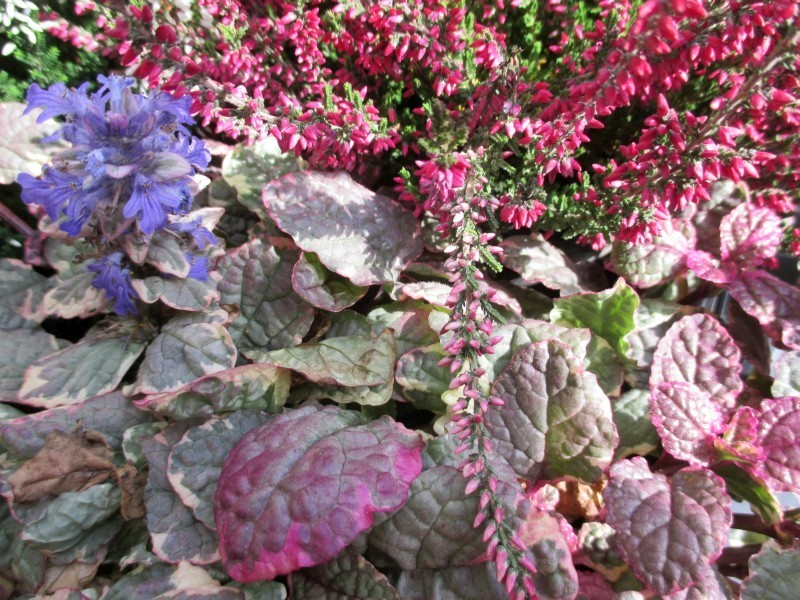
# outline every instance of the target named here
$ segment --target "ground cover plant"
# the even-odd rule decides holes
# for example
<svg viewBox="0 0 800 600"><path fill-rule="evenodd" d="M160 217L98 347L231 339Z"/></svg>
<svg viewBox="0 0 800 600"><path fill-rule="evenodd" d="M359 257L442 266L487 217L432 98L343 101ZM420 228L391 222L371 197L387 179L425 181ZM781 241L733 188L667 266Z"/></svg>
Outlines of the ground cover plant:
<svg viewBox="0 0 800 600"><path fill-rule="evenodd" d="M0 103L0 214L21 240L18 254L0 263L0 598L298 598L784 599L793 596L800 570L800 510L790 501L800 488L800 291L796 285L800 230L794 224L800 168L800 5L794 1L650 0L643 2L249 2L85 3L51 14L15 0L2 20L6 36L48 35L97 52L111 67L90 77L67 69L62 80L30 80L24 103Z"/></svg>

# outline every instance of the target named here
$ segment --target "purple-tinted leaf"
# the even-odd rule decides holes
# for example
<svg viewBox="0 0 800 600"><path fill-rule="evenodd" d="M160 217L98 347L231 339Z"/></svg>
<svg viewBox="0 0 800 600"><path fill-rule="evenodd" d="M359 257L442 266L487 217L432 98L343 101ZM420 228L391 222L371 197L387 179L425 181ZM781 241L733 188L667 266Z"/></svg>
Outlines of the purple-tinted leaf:
<svg viewBox="0 0 800 600"><path fill-rule="evenodd" d="M0 329L9 329L33 327L46 318L41 306L49 284L48 279L34 271L32 267L18 260L10 259L1 259L0 264Z"/></svg>
<svg viewBox="0 0 800 600"><path fill-rule="evenodd" d="M289 393L291 378L289 371L272 365L254 364L218 372L198 379L177 391L166 394L148 396L134 402L136 406L170 418L183 419L194 417L209 417L217 413L223 413L246 409L255 409L276 413L280 411Z"/></svg>
<svg viewBox="0 0 800 600"><path fill-rule="evenodd" d="M710 254L704 251L697 250L689 253L686 257L686 263L688 268L692 271L700 278L707 281L721 285L727 285L737 277L737 268L733 263L727 262L721 262Z"/></svg>
<svg viewBox="0 0 800 600"><path fill-rule="evenodd" d="M186 428L184 424L172 424L152 438L144 438L141 443L148 462L148 478L145 490L146 521L154 552L163 561L173 563L188 561L194 564L211 564L219 559L217 538L213 531L195 518L190 509L183 504L171 485L167 476L168 460L172 448L180 439Z"/></svg>
<svg viewBox="0 0 800 600"><path fill-rule="evenodd" d="M388 330L377 337L369 336L350 336L338 338L330 338L317 343L304 344L267 353L260 353L261 362L268 363L299 372L312 381L325 384L348 386L369 386L385 384L392 379L395 359L392 331Z"/></svg>
<svg viewBox="0 0 800 600"><path fill-rule="evenodd" d="M0 334L0 402L15 402L20 388L25 370L28 366L43 356L51 354L66 346L66 342L60 340L40 329L27 328L6 330Z"/></svg>
<svg viewBox="0 0 800 600"><path fill-rule="evenodd" d="M316 255L307 252L302 254L293 269L292 278L292 284L295 292L312 305L333 312L337 312L357 302L366 292L368 288L356 286L346 279L331 272L323 266Z"/></svg>
<svg viewBox="0 0 800 600"><path fill-rule="evenodd" d="M627 280L630 284L639 288L649 288L660 284L679 275L685 268L685 254L695 248L695 228L687 221L679 219L662 222L662 233L650 243L638 244L630 244L626 242L614 241L611 258L615 271Z"/></svg>
<svg viewBox="0 0 800 600"><path fill-rule="evenodd" d="M486 423L499 454L505 457L521 477L534 480L541 475L552 478L569 475L587 481L594 481L611 462L618 439L612 419L610 402L598 385L594 375L586 372L567 346L555 340L532 343L516 353L506 369L495 382L493 392L506 403L502 410L489 412Z"/></svg>
<svg viewBox="0 0 800 600"><path fill-rule="evenodd" d="M216 529L214 519L214 495L223 464L233 448L246 433L268 421L270 416L257 411L239 411L224 418L214 418L202 425L190 428L172 449L168 460L167 476L173 488L185 505L191 509L195 517L211 529Z"/></svg>
<svg viewBox="0 0 800 600"><path fill-rule="evenodd" d="M472 564L485 554L486 546L482 536L486 525L476 528L472 526L478 512L479 498L477 494L466 495L465 491L467 480L458 468L447 465L437 465L422 472L411 485L408 502L396 513L374 528L370 535L370 545L380 550L396 561L401 568L407 570L444 568ZM511 516L515 515L522 491L515 479L515 474L503 460L498 458L497 463L492 465L499 481L498 490L505 514Z"/></svg>
<svg viewBox="0 0 800 600"><path fill-rule="evenodd" d="M739 350L728 333L714 318L704 314L695 314L683 318L673 325L659 343L654 356L650 380L651 390L663 382L681 382L692 383L702 390L713 401L727 411L736 407L736 399L742 388L740 376L741 367Z"/></svg>
<svg viewBox="0 0 800 600"><path fill-rule="evenodd" d="M559 522L560 515L542 511L530 511L518 534L529 550L532 561L536 567L536 571L533 575L534 584L538 597L543 600L571 600L576 597L578 590L577 574L572 560L570 547L563 534Z"/></svg>
<svg viewBox="0 0 800 600"><path fill-rule="evenodd" d="M762 547L761 551L750 558L749 563L750 574L742 581L741 590L741 600L786 600L797 596L797 592L800 587L800 551L797 547L783 548L773 540L768 540Z"/></svg>
<svg viewBox="0 0 800 600"><path fill-rule="evenodd" d="M358 184L346 173L301 172L288 174L265 185L262 195L265 208L280 229L288 233L302 250L316 253L325 266L359 286L388 283L397 280L402 269L423 251L420 227L412 213L387 197L377 194Z"/></svg>
<svg viewBox="0 0 800 600"><path fill-rule="evenodd" d="M0 103L0 131L4 132L0 140L0 184L13 184L20 173L28 173L35 176L39 175L42 166L46 164L57 147L53 144L42 144L41 140L55 132L60 125L52 121L36 123L41 110L36 110L26 115L21 114L27 108L25 104L14 102Z"/></svg>
<svg viewBox="0 0 800 600"><path fill-rule="evenodd" d="M593 334L604 338L624 361L629 346L624 337L636 328L634 316L639 305L638 294L620 278L612 288L598 293L590 292L571 295L553 300L555 307L551 312L551 320L556 324L574 327L585 327L591 330Z"/></svg>
<svg viewBox="0 0 800 600"><path fill-rule="evenodd" d="M632 454L645 455L658 448L659 437L650 419L650 394L649 390L633 389L626 392L612 404L613 419L619 436L620 441L615 453L615 458L620 459Z"/></svg>
<svg viewBox="0 0 800 600"><path fill-rule="evenodd" d="M139 368L136 387L133 393L150 394L161 394L178 390L203 376L233 368L236 361L236 348L227 329L221 323L209 322L185 323L177 320L166 324L147 349L144 360Z"/></svg>
<svg viewBox="0 0 800 600"><path fill-rule="evenodd" d="M373 523L373 513L394 511L406 502L410 483L420 474L422 442L419 437L387 417L366 424L358 414L331 407L320 409L309 406L279 416L244 436L224 464L215 499L215 518L221 540L220 551L226 571L239 582L270 579L306 566L313 566L330 560Z"/></svg>
<svg viewBox="0 0 800 600"><path fill-rule="evenodd" d="M772 397L791 396L800 396L800 352L794 351L783 354L772 366L772 372L774 379L771 389Z"/></svg>
<svg viewBox="0 0 800 600"><path fill-rule="evenodd" d="M675 457L693 464L707 465L716 459L717 453L713 444L714 438L725 430L727 420L725 410L696 385L686 382L678 381L661 383L651 389L650 410L652 422L659 434L665 449Z"/></svg>
<svg viewBox="0 0 800 600"><path fill-rule="evenodd" d="M73 430L80 421L84 428L101 432L111 447L118 450L121 446L124 431L133 426L151 421L151 415L135 408L128 399L118 391L101 396L96 396L76 405L47 410L11 420L0 422L0 444L10 450L21 459L33 458L44 446L46 438L54 431L68 432Z"/></svg>
<svg viewBox="0 0 800 600"><path fill-rule="evenodd" d="M636 457L630 460L623 460L612 466L608 485L604 491L607 513L607 522L617 531L617 542L621 555L633 568L637 576L652 590L660 594L671 594L686 588L700 579L722 550L732 521L730 502L723 481L710 471L700 467L690 467L679 470L669 481L664 475L651 473L644 458Z"/></svg>
<svg viewBox="0 0 800 600"><path fill-rule="evenodd" d="M722 219L720 227L720 248L722 261L734 261L742 269L757 267L766 260L775 256L782 240L783 230L781 219L770 209L763 207L759 207L749 203L742 203Z"/></svg>
<svg viewBox="0 0 800 600"><path fill-rule="evenodd" d="M767 337L756 319L744 312L738 302L729 298L726 313L727 320L726 327L742 353L743 358L749 362L760 374L768 375L770 371L771 346Z"/></svg>
<svg viewBox="0 0 800 600"><path fill-rule="evenodd" d="M47 408L77 404L91 397L113 391L147 346L147 339L135 321L122 321L106 330L98 329L90 333L76 344L40 358L27 367L17 401L26 405Z"/></svg>
<svg viewBox="0 0 800 600"><path fill-rule="evenodd" d="M43 310L46 315L67 319L80 317L84 318L99 313L106 305L106 296L101 290L91 285L96 273L88 272L82 272L64 279L58 278L54 287L45 294L43 305Z"/></svg>
<svg viewBox="0 0 800 600"><path fill-rule="evenodd" d="M202 310L210 306L212 302L219 299L219 293L216 288L216 284L213 278L209 277L205 282L192 278L169 278L154 276L142 280L133 278L131 285L142 301L148 304L152 304L160 300L168 306L179 310L194 311Z"/></svg>
<svg viewBox="0 0 800 600"><path fill-rule="evenodd" d="M503 265L513 271L517 272L525 283L532 284L542 283L548 288L560 290L565 295L580 292L586 289L583 285L572 261L560 250L548 242L537 233L530 236L512 236L505 239L500 245L503 249Z"/></svg>
<svg viewBox="0 0 800 600"><path fill-rule="evenodd" d="M438 366L439 361L446 355L437 343L426 348L419 348L406 353L398 359L395 372L395 378L402 391L403 395L418 408L431 411L435 413L444 414L447 408L442 399L442 395L449 390L449 384L453 377L448 367Z"/></svg>
<svg viewBox="0 0 800 600"><path fill-rule="evenodd" d="M745 462L755 462L763 460L764 456L759 439L759 418L758 411L750 407L745 406L737 409L727 426L723 436L714 440L716 447L728 455Z"/></svg>
<svg viewBox="0 0 800 600"><path fill-rule="evenodd" d="M217 271L221 278L218 286L221 304L236 304L241 313L230 327L231 335L239 351L247 355L254 351L266 351L299 344L310 329L315 310L293 291L291 279L293 267L300 254L294 249L272 247L267 240L256 239L231 251L218 262Z"/></svg>
<svg viewBox="0 0 800 600"><path fill-rule="evenodd" d="M699 205L689 207L696 211L691 218L697 233L697 248L719 256L720 250L720 230L722 219L747 198L748 192L743 183L737 185L732 180L718 180L711 185L711 199Z"/></svg>
<svg viewBox="0 0 800 600"><path fill-rule="evenodd" d="M474 566L456 567L444 569L428 570L402 571L397 584L397 592L403 600L457 600L498 599L507 597L507 593L502 585L497 582L496 572L493 561L489 561Z"/></svg>
<svg viewBox="0 0 800 600"><path fill-rule="evenodd" d="M439 342L439 337L430 324L430 317L434 314L443 314L438 311L432 311L430 307L420 308L406 307L402 304L397 304L377 308L369 312L366 319L371 323L373 334L378 335L388 328L393 329L397 357L417 347L429 346Z"/></svg>
<svg viewBox="0 0 800 600"><path fill-rule="evenodd" d="M152 265L162 273L172 275L179 278L185 278L188 276L191 266L187 258L185 249L181 245L176 237L166 232L156 233L153 236L150 241L145 259L146 263Z"/></svg>
<svg viewBox="0 0 800 600"><path fill-rule="evenodd" d="M293 573L291 577L292 587L292 597L296 600L400 600L397 592L382 573L360 555L351 549L346 549L328 563Z"/></svg>
<svg viewBox="0 0 800 600"><path fill-rule="evenodd" d="M103 595L103 600L137 600L154 599L159 600L174 599L179 597L188 599L203 597L216 598L220 600L245 600L243 592L232 587L223 587L202 568L183 562L176 566L158 563L144 569L136 569L123 576ZM186 593L186 596L176 596L180 592Z"/></svg>
<svg viewBox="0 0 800 600"><path fill-rule="evenodd" d="M579 591L576 600L618 600L618 597L609 583L605 580L601 574L589 571L578 571Z"/></svg>
<svg viewBox="0 0 800 600"><path fill-rule="evenodd" d="M800 397L785 397L772 400L764 400L761 405L761 412L759 420L759 441L764 453L764 460L755 465L756 473L766 481L770 488L781 491L800 491Z"/></svg>
<svg viewBox="0 0 800 600"><path fill-rule="evenodd" d="M720 574L713 565L705 572L700 581L696 582L688 588L677 593L664 596L662 600L737 600L738 596L734 591L729 580Z"/></svg>
<svg viewBox="0 0 800 600"><path fill-rule="evenodd" d="M800 290L763 271L742 272L729 286L728 291L741 306L744 311L758 320L768 335L775 340L794 350L800 350Z"/></svg>

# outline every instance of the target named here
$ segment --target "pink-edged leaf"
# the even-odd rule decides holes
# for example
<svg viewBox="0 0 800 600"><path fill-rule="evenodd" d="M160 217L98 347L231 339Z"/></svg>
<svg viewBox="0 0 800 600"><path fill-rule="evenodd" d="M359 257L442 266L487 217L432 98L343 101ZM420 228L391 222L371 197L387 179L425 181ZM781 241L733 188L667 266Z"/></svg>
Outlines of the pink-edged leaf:
<svg viewBox="0 0 800 600"><path fill-rule="evenodd" d="M326 267L360 286L388 283L397 280L402 269L422 252L423 247L420 227L412 213L387 197L375 193L357 183L345 172L328 173L307 171L287 174L267 184L262 190L262 200L269 215L282 230L290 235L302 250L315 253Z"/></svg>
<svg viewBox="0 0 800 600"><path fill-rule="evenodd" d="M365 295L368 288L356 286L346 279L331 272L322 265L317 256L312 253L302 253L293 270L292 277L292 285L296 293L314 306L333 312L337 312L352 305Z"/></svg>
<svg viewBox="0 0 800 600"><path fill-rule="evenodd" d="M149 305L161 300L165 305L179 310L194 311L199 311L209 307L212 302L219 299L219 293L216 288L216 279L213 275L203 282L193 278L168 278L157 276L148 277L144 280L134 279L131 282L132 287L141 300Z"/></svg>
<svg viewBox="0 0 800 600"><path fill-rule="evenodd" d="M44 296L43 309L48 316L66 319L77 318L86 318L100 312L107 304L106 296L103 292L92 285L95 274L91 272L81 272L65 278L58 277L54 287Z"/></svg>
<svg viewBox="0 0 800 600"><path fill-rule="evenodd" d="M331 600L336 598L358 600L400 600L397 592L384 575L360 555L351 549L346 550L327 563L291 574L292 599L297 600Z"/></svg>
<svg viewBox="0 0 800 600"><path fill-rule="evenodd" d="M562 531L563 524L570 527L559 514L542 511L531 511L517 533L528 549L533 563L536 567L536 572L532 575L537 595L542 600L572 600L578 594L578 584L577 573L573 564L570 546Z"/></svg>
<svg viewBox="0 0 800 600"><path fill-rule="evenodd" d="M763 207L759 207L749 203L742 203L722 219L720 227L720 244L722 261L733 261L743 269L758 267L763 261L773 257L777 254L783 235L783 230L781 219L770 209Z"/></svg>
<svg viewBox="0 0 800 600"><path fill-rule="evenodd" d="M741 306L744 311L757 319L771 338L794 350L800 350L800 290L763 271L742 272L729 286L728 290L731 295Z"/></svg>
<svg viewBox="0 0 800 600"><path fill-rule="evenodd" d="M246 600L250 599L243 591L231 586L223 586L203 568L183 562L176 566L157 562L144 569L134 569L115 582L103 595L104 600L142 600L146 599L169 600L200 600L204 598L211 600ZM87 596L74 597L70 596L63 600L84 600Z"/></svg>
<svg viewBox="0 0 800 600"><path fill-rule="evenodd" d="M734 264L727 262L721 262L705 251L696 250L689 253L686 257L686 266L700 278L707 281L721 285L725 285L734 280L738 272Z"/></svg>
<svg viewBox="0 0 800 600"><path fill-rule="evenodd" d="M749 575L742 581L741 590L741 600L786 600L797 597L797 592L800 587L800 547L782 548L776 541L768 540L763 545L760 551L749 559Z"/></svg>
<svg viewBox="0 0 800 600"><path fill-rule="evenodd" d="M761 413L759 417L759 441L764 453L764 460L755 465L756 474L763 478L770 488L779 491L800 491L800 397L785 397L772 400L764 400L761 405Z"/></svg>
<svg viewBox="0 0 800 600"><path fill-rule="evenodd" d="M0 402L15 402L27 367L41 357L53 353L66 346L67 342L60 340L39 328L5 329L0 336Z"/></svg>
<svg viewBox="0 0 800 600"><path fill-rule="evenodd" d="M723 452L745 463L759 462L763 460L764 454L759 441L759 418L758 411L750 407L744 406L737 410L728 424L723 436L714 440L716 447Z"/></svg>
<svg viewBox="0 0 800 600"><path fill-rule="evenodd" d="M618 438L613 422L610 403L593 374L585 372L582 365L566 345L554 340L532 343L518 351L494 384L493 393L504 400L503 410L489 411L486 422L497 450L521 477L534 480L541 475L551 478L569 475L587 481L594 481L611 462Z"/></svg>
<svg viewBox="0 0 800 600"><path fill-rule="evenodd" d="M612 466L608 485L604 491L607 513L607 521L617 532L617 544L622 557L632 566L637 576L653 591L660 594L672 594L688 587L703 577L706 571L723 549L732 520L731 501L726 492L723 480L705 468L693 466L680 470L670 479L658 473L651 473L645 459L637 457L630 460L623 460Z"/></svg>
<svg viewBox="0 0 800 600"><path fill-rule="evenodd" d="M800 352L799 351L788 352L779 357L772 365L772 374L774 379L771 390L773 397L790 396L800 396Z"/></svg>
<svg viewBox="0 0 800 600"><path fill-rule="evenodd" d="M710 195L710 200L698 205L690 205L687 209L686 213L692 213L691 220L695 227L697 234L697 249L708 251L715 255L720 254L720 237L719 233L722 219L727 215L737 206L747 199L749 192L743 182L738 184L728 179L715 181L711 184Z"/></svg>
<svg viewBox="0 0 800 600"><path fill-rule="evenodd" d="M194 564L209 564L219 560L218 541L213 531L197 520L190 509L182 503L169 481L167 474L169 455L174 445L178 443L189 424L184 422L172 424L153 437L142 439L141 444L148 463L148 477L145 489L146 523L152 542L153 552L163 561L173 563L188 561Z"/></svg>
<svg viewBox="0 0 800 600"><path fill-rule="evenodd" d="M714 438L724 431L727 420L724 409L698 387L691 383L678 381L661 383L651 389L650 412L652 422L659 434L665 449L675 457L693 464L707 465L718 456L714 446Z"/></svg>
<svg viewBox="0 0 800 600"><path fill-rule="evenodd" d="M673 594L663 596L663 600L737 600L738 596L727 578L720 574L716 568L713 566L706 570L701 579L688 588Z"/></svg>
<svg viewBox="0 0 800 600"><path fill-rule="evenodd" d="M238 350L248 356L251 352L278 349L299 344L310 328L314 317L315 309L294 292L291 281L293 268L300 254L295 248L280 248L272 245L266 240L256 239L228 252L218 263L217 270L221 278L218 287L221 305L234 304L238 306L240 314L230 326L231 335Z"/></svg>
<svg viewBox="0 0 800 600"><path fill-rule="evenodd" d="M739 350L728 333L716 319L704 314L695 314L683 318L672 326L658 344L654 356L650 380L651 389L664 382L685 382L694 384L725 410L732 410L736 405L736 399L743 386L740 376L741 367Z"/></svg>
<svg viewBox="0 0 800 600"><path fill-rule="evenodd" d="M424 445L421 438L386 416L366 424L360 414L329 407L306 406L278 417L245 435L225 462L215 495L215 519L221 540L220 551L225 569L232 578L244 582L268 579L305 567L323 563L334 557L363 531L372 525L374 513L396 510L406 502L410 485L422 469L420 454Z"/></svg>
<svg viewBox="0 0 800 600"><path fill-rule="evenodd" d="M677 219L662 223L662 233L650 243L636 244L614 241L611 258L614 269L632 285L641 288L649 288L674 278L685 270L685 255L695 249L695 229L687 220Z"/></svg>
<svg viewBox="0 0 800 600"><path fill-rule="evenodd" d="M503 249L503 263L505 267L519 274L524 282L530 284L541 283L549 288L560 290L565 295L580 292L586 289L582 283L573 263L562 251L551 244L538 234L534 234L530 236L512 236L505 239L500 245Z"/></svg>

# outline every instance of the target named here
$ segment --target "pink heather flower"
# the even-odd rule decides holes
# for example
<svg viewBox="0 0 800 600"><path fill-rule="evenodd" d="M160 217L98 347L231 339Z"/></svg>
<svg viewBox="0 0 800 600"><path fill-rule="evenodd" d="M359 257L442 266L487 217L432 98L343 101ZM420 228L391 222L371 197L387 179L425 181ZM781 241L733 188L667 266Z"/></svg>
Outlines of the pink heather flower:
<svg viewBox="0 0 800 600"><path fill-rule="evenodd" d="M521 204L507 203L500 211L500 220L513 225L515 229L530 228L546 210L546 206L540 202L536 201L532 201L528 207Z"/></svg>

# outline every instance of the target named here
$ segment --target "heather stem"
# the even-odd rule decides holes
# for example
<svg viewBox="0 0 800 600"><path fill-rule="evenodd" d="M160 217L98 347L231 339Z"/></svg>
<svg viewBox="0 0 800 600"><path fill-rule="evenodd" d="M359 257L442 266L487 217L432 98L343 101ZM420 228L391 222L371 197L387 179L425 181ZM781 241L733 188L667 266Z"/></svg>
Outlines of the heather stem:
<svg viewBox="0 0 800 600"><path fill-rule="evenodd" d="M21 234L28 238L32 237L35 232L33 229L12 211L1 202L0 203L0 219L5 221Z"/></svg>

